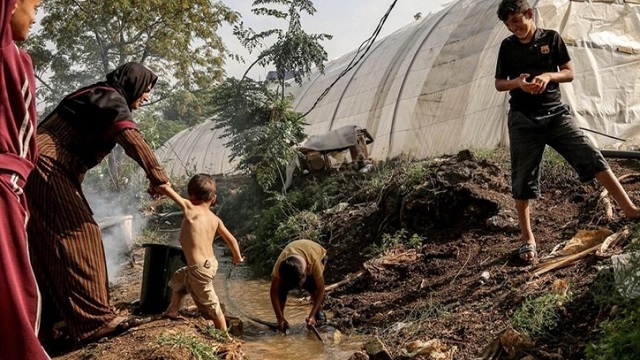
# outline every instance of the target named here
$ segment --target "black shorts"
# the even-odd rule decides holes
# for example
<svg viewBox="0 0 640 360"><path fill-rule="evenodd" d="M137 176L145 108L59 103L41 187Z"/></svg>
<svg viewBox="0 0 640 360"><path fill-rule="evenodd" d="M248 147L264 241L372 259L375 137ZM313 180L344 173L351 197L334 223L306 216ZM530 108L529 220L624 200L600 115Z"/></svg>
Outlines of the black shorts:
<svg viewBox="0 0 640 360"><path fill-rule="evenodd" d="M567 105L563 105L553 110L534 115L513 110L509 112L508 120L511 160L512 191L514 199L536 199L540 193L539 185L540 171L540 165L546 144L558 152L577 172L582 182L592 181L597 173L609 169L608 164L600 152L578 127L574 121Z"/></svg>

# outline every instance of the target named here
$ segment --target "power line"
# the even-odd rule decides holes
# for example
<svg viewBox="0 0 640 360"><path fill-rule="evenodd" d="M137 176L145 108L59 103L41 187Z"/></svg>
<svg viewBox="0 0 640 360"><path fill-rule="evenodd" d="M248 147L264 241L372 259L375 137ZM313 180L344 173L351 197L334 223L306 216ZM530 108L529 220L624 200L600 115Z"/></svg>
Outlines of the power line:
<svg viewBox="0 0 640 360"><path fill-rule="evenodd" d="M323 92L314 103L310 109L300 117L306 117L319 103L329 92L335 84L361 61L370 49L380 32L390 13L398 1L394 0L379 22L376 28L370 37L363 42L358 48L352 59L346 67L336 78ZM364 47L364 52L361 52Z"/></svg>

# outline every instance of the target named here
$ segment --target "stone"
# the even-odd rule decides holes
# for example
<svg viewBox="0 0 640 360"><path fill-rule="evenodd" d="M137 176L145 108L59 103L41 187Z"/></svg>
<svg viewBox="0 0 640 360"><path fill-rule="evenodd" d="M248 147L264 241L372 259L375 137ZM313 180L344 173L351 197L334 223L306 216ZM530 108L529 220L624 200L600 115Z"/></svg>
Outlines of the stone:
<svg viewBox="0 0 640 360"><path fill-rule="evenodd" d="M348 360L368 360L370 359L366 352L362 351L358 351L360 352L356 352L350 356Z"/></svg>
<svg viewBox="0 0 640 360"><path fill-rule="evenodd" d="M392 358L386 346L378 336L370 340L365 344L363 348L368 355L371 360L391 360Z"/></svg>

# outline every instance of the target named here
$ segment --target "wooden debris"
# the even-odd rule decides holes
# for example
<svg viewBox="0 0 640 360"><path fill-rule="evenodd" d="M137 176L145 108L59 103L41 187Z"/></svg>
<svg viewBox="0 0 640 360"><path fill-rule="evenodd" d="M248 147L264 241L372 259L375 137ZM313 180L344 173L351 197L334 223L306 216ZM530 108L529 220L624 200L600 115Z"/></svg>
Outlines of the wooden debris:
<svg viewBox="0 0 640 360"><path fill-rule="evenodd" d="M606 238L599 249L595 252L597 256L605 256L605 252L609 249L615 246L621 241L626 238L627 238L630 232L626 227L623 230ZM619 234L618 237L614 235Z"/></svg>
<svg viewBox="0 0 640 360"><path fill-rule="evenodd" d="M497 336L490 344L485 347L481 355L481 360L493 360L502 359L505 354L510 358L515 358L516 355L521 353L521 351L533 348L533 342L527 335L519 333L519 332L513 329L507 329L498 334Z"/></svg>
<svg viewBox="0 0 640 360"><path fill-rule="evenodd" d="M599 196L599 202L603 205L605 214L605 217L609 220L613 220L613 207L611 201L608 197L608 190L604 189Z"/></svg>
<svg viewBox="0 0 640 360"><path fill-rule="evenodd" d="M626 228L619 232L611 235L604 240L601 244L597 244L587 249L575 254L559 257L553 260L539 264L534 267L534 275L539 276L552 270L568 266L585 257L586 257L590 254L594 254L599 251L601 255L610 247L612 247L621 240L629 235L629 230Z"/></svg>
<svg viewBox="0 0 640 360"><path fill-rule="evenodd" d="M366 271L370 274L380 273L384 271L386 267L391 267L400 265L404 263L408 263L415 262L421 255L415 250L401 252L389 251L384 253L381 257L376 258L366 261L363 265Z"/></svg>
<svg viewBox="0 0 640 360"><path fill-rule="evenodd" d="M352 274L350 274L344 279L336 283L329 285L325 286L325 292L328 292L333 290L356 279L363 275L366 271L362 271Z"/></svg>
<svg viewBox="0 0 640 360"><path fill-rule="evenodd" d="M457 350L457 346L449 346L440 340L438 339L432 339L424 342L419 340L413 341L407 344L404 351L404 356L411 358L417 357L429 359L448 360L454 360L454 355Z"/></svg>

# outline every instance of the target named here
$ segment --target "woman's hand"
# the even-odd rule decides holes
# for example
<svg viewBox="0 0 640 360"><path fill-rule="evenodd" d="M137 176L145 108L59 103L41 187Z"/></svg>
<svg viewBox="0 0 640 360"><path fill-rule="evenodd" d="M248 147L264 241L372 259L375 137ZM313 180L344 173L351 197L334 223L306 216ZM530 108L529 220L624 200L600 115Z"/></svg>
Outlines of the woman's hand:
<svg viewBox="0 0 640 360"><path fill-rule="evenodd" d="M149 186L147 190L147 193L151 195L152 198L157 200L163 196L165 192L161 190L163 189L161 188L170 188L171 184L167 182L167 183L159 185L157 185L149 184Z"/></svg>

